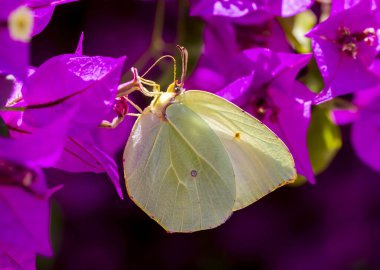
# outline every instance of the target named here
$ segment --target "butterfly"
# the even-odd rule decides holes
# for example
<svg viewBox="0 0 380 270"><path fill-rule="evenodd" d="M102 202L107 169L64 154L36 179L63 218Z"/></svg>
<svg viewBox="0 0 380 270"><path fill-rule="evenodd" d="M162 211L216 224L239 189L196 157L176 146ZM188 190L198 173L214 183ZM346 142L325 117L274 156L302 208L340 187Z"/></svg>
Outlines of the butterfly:
<svg viewBox="0 0 380 270"><path fill-rule="evenodd" d="M275 133L257 119L232 103L214 94L199 90L184 90L183 85L184 67L181 82L176 81L168 87L167 91L156 95L149 106L143 110L135 123L125 148L123 157L124 173L127 191L131 199L145 212L168 232L191 232L214 228L225 222L234 211L244 208L279 187L294 181L297 175L293 158L287 147ZM187 55L185 49L180 47L183 60Z"/></svg>

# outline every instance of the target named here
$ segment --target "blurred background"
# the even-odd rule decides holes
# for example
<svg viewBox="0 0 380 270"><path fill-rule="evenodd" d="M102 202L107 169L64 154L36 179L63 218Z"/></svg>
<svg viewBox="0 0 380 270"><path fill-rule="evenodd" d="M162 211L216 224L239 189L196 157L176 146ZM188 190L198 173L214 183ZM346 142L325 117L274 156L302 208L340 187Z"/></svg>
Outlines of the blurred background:
<svg viewBox="0 0 380 270"><path fill-rule="evenodd" d="M51 169L46 172L51 183L61 183L66 186L55 194L52 204L52 220L51 233L55 254L53 258L37 257L38 269L256 269L380 269L380 175L362 163L357 157L350 143L350 126L345 126L341 128L342 147L326 170L317 175L317 185L303 184L291 187L284 187L268 195L249 207L233 214L226 223L216 229L189 234L168 234L133 203L124 192L126 197L124 201L120 200L107 176L102 174L73 174ZM127 55L125 80L129 78L128 70L133 65L142 70L164 53L175 54L174 45L178 43L188 48L191 57L190 69L194 67L202 45L202 20L188 16L187 2L170 0L160 2L145 0L82 0L79 2L58 6L48 27L32 41L32 64L37 67L54 55L74 52L82 30L84 34L84 54L116 57ZM167 74L156 70L151 79L164 81ZM123 147L117 156L121 176L123 175L121 160ZM119 133L117 140L126 142L129 134ZM168 45L162 44L156 35L162 34ZM133 124L134 118L127 118L126 130ZM164 63L164 70L172 70L170 65ZM320 10L317 3L313 10Z"/></svg>

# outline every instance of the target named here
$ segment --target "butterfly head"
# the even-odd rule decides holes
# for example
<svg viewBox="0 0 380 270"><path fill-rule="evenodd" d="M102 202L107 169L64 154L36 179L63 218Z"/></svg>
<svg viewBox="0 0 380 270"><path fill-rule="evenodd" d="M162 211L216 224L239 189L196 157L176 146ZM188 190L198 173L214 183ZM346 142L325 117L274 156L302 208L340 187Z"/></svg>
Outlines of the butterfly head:
<svg viewBox="0 0 380 270"><path fill-rule="evenodd" d="M184 47L177 45L177 49L178 48L181 54L182 66L182 72L180 80L176 79L176 61L174 57L170 55L166 55L158 59L141 77L144 77L151 69L154 66L161 60L164 58L168 58L172 59L174 64L173 77L173 81L167 88L166 92L159 92L154 98L151 103L148 110L162 119L165 119L165 115L166 109L172 103L176 102L176 97L181 94L185 91L184 87L184 81L187 71L188 55L187 51ZM152 81L145 80L146 84L152 86ZM153 82L154 86L158 86L158 85ZM158 87L158 91L161 89Z"/></svg>
<svg viewBox="0 0 380 270"><path fill-rule="evenodd" d="M184 92L186 90L183 88L183 84L179 83L177 80L175 81L169 85L166 92L171 93L175 93L173 94L178 95Z"/></svg>

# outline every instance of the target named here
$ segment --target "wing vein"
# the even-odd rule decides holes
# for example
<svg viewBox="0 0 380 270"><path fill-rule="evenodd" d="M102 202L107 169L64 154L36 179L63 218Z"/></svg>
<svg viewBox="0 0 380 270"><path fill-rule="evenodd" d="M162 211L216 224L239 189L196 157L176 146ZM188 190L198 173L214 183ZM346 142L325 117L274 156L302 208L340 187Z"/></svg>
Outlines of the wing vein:
<svg viewBox="0 0 380 270"><path fill-rule="evenodd" d="M223 179L223 178L215 167L199 153L191 144L179 130L173 124L169 122L170 124L173 128L186 143L193 151L198 157L199 158L201 158L205 163L209 165L212 170L221 178L219 179ZM222 181L223 183L225 182L223 181Z"/></svg>

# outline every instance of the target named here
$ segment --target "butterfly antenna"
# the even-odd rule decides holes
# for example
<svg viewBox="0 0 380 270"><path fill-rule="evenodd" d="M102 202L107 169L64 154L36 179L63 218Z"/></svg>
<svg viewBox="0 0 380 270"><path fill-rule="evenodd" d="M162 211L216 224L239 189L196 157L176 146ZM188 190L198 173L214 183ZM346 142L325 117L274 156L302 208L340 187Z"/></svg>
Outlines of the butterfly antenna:
<svg viewBox="0 0 380 270"><path fill-rule="evenodd" d="M174 57L170 55L165 55L163 56L162 56L154 62L142 76L139 76L142 78L148 74L151 70L154 67L162 60L166 58L170 58L173 62L173 74L174 80L173 78L174 82L176 78L176 61Z"/></svg>
<svg viewBox="0 0 380 270"><path fill-rule="evenodd" d="M182 68L181 80L180 81L178 84L179 84L179 86L183 87L185 78L186 77L188 61L188 54L187 49L179 45L175 46L178 48L181 54Z"/></svg>

